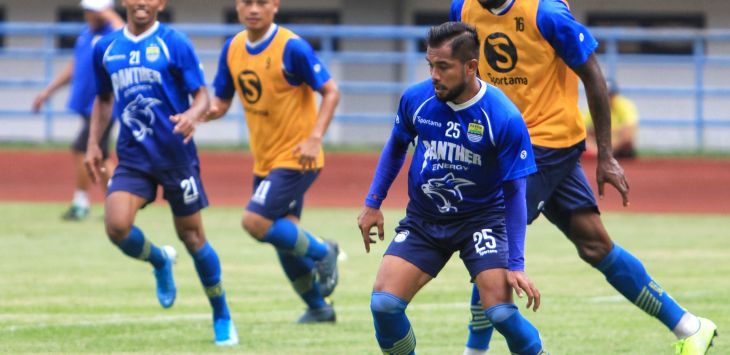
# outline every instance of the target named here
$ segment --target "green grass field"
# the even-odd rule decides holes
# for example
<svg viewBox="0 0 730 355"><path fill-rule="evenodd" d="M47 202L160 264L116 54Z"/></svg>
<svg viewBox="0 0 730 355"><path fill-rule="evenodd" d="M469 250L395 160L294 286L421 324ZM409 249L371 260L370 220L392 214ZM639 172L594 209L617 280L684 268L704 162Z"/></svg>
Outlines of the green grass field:
<svg viewBox="0 0 730 355"><path fill-rule="evenodd" d="M297 326L294 322L304 308L286 281L271 247L254 242L239 229L240 208L209 208L204 214L207 234L222 259L224 283L242 343L234 349L218 349L213 345L209 309L189 256L174 235L169 211L164 205L154 205L140 212L137 223L156 244L174 244L180 255L175 271L179 294L173 309L161 310L154 295L154 278L148 265L124 256L106 240L98 206L90 220L80 223L63 223L58 217L65 206L57 204L0 204L0 352L11 353L31 352L90 353L131 352L166 353L333 354L378 354L369 307L370 289L385 245L377 244L372 255L365 255L355 222L357 209L310 209L304 212L304 227L319 235L338 240L349 257L340 264L341 282L334 296L338 317L337 325ZM542 308L536 313L524 312L538 327L551 354L671 354L673 337L659 322L648 317L613 291L600 274L578 259L572 246L550 225L542 219L528 230L528 272L543 294ZM730 252L728 236L730 221L726 216L699 216L606 214L605 223L616 240L643 260L652 275L684 306L698 314L712 318L722 331L730 328ZM414 299L407 311L416 331L419 354L461 354L465 337L470 287L467 274L456 256L443 272ZM503 338L497 335L492 342L492 354L508 354ZM730 346L721 336L711 354L730 354ZM390 231L403 211L388 210L386 226Z"/></svg>

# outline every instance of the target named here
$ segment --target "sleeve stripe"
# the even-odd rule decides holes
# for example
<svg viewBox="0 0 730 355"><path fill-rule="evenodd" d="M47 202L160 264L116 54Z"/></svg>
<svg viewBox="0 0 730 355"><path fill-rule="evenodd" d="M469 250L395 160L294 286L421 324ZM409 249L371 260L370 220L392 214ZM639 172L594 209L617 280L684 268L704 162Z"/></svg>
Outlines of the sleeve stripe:
<svg viewBox="0 0 730 355"><path fill-rule="evenodd" d="M432 96L426 100L418 107L413 116L413 124L415 127L416 119L416 118L425 104L434 98L435 98L435 94L434 96Z"/></svg>
<svg viewBox="0 0 730 355"><path fill-rule="evenodd" d="M486 120L487 125L490 139L491 143L496 147L496 146L491 125L490 119L488 115L484 110L483 108L480 108Z"/></svg>
<svg viewBox="0 0 730 355"><path fill-rule="evenodd" d="M170 57L168 48L167 46L162 39L158 36L156 36L156 39L157 41L160 45L165 55L167 60L170 61Z"/></svg>

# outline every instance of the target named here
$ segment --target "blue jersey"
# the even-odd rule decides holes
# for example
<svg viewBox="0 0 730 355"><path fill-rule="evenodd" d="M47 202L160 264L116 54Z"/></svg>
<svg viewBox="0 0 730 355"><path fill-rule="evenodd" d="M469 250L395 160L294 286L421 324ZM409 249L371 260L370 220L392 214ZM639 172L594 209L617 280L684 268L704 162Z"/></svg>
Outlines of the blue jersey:
<svg viewBox="0 0 730 355"><path fill-rule="evenodd" d="M74 66L71 90L67 107L71 110L83 116L90 116L96 92L93 71L89 70L92 66L93 52L93 48L96 42L104 36L112 32L113 28L108 24L94 31L93 31L86 25L75 42L74 53Z"/></svg>
<svg viewBox="0 0 730 355"><path fill-rule="evenodd" d="M125 28L105 37L96 44L94 51L94 68L98 94L114 93L114 115L120 119L120 132L116 148L120 165L130 166L145 171L161 170L190 165L198 161L195 143L184 144L182 135L173 133L174 123L169 120L170 116L182 113L190 107L190 95L205 85L202 68L190 41L182 34L157 22L151 29L136 37Z"/></svg>
<svg viewBox="0 0 730 355"><path fill-rule="evenodd" d="M503 182L521 178L536 171L530 139L524 122L519 111L499 89L480 80L481 89L475 97L462 104L439 101L435 95L432 83L430 79L410 87L402 96L392 136L402 142L414 142L416 146L409 171L409 196L408 213L429 220L444 220L474 216L491 216L504 213Z"/></svg>

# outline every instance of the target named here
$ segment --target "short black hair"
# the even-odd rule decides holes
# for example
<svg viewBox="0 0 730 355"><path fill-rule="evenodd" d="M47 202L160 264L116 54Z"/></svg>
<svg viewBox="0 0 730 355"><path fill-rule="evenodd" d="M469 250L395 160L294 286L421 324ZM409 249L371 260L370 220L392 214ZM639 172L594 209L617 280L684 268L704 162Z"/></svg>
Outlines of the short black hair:
<svg viewBox="0 0 730 355"><path fill-rule="evenodd" d="M479 40L477 32L473 26L460 22L446 22L440 25L432 27L429 31L427 37L427 45L431 48L438 48L450 41L452 52L452 56L459 59L463 62L470 60L479 58Z"/></svg>

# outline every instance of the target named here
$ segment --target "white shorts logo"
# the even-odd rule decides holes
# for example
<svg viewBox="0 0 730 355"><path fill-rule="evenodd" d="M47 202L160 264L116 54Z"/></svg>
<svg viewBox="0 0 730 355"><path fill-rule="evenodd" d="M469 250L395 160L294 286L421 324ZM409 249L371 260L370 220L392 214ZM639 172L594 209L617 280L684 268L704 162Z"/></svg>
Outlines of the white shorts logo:
<svg viewBox="0 0 730 355"><path fill-rule="evenodd" d="M407 230L406 230L399 232L394 238L394 242L401 243L405 241L408 236L410 232Z"/></svg>

